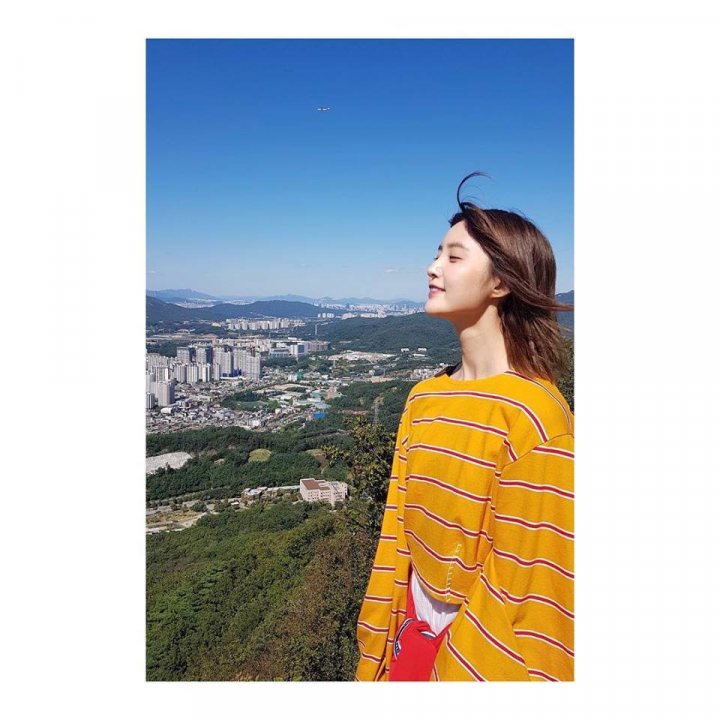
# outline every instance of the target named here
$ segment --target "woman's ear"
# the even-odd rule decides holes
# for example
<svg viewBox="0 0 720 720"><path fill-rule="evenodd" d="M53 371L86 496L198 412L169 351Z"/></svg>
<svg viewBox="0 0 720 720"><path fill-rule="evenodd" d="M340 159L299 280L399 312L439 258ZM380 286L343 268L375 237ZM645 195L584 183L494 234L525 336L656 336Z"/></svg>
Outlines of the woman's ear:
<svg viewBox="0 0 720 720"><path fill-rule="evenodd" d="M510 292L509 288L506 286L500 278L494 277L493 280L494 285L490 296L493 298L501 298L507 296Z"/></svg>

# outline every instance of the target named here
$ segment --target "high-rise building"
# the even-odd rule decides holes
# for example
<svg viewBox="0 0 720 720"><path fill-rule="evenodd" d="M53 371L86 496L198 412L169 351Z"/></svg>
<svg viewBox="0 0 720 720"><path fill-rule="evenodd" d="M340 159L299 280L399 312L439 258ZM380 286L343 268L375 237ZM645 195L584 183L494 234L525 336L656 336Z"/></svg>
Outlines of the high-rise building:
<svg viewBox="0 0 720 720"><path fill-rule="evenodd" d="M156 399L155 394L151 392L146 392L146 410L150 410L153 409L156 403Z"/></svg>
<svg viewBox="0 0 720 720"><path fill-rule="evenodd" d="M191 363L194 359L194 348L190 346L183 347L177 347L176 355L178 363L183 363L187 364Z"/></svg>
<svg viewBox="0 0 720 720"><path fill-rule="evenodd" d="M254 350L250 351L241 351L240 358L241 364L240 369L243 376L252 380L256 380L260 378L261 374L261 368L260 355L256 354Z"/></svg>
<svg viewBox="0 0 720 720"><path fill-rule="evenodd" d="M201 346L196 346L196 357L198 365L203 364L208 364L212 363L213 359L213 348L210 346L205 345Z"/></svg>
<svg viewBox="0 0 720 720"><path fill-rule="evenodd" d="M173 404L175 400L174 382L170 381L157 382L157 395L158 405L161 407L166 407Z"/></svg>
<svg viewBox="0 0 720 720"><path fill-rule="evenodd" d="M154 371L156 378L156 382L162 382L169 381L171 376L170 373L170 368L166 366L155 366Z"/></svg>
<svg viewBox="0 0 720 720"><path fill-rule="evenodd" d="M222 374L222 365L217 362L213 362L212 367L212 379L217 381L221 380Z"/></svg>
<svg viewBox="0 0 720 720"><path fill-rule="evenodd" d="M221 365L221 376L233 376L233 356L232 352L223 348L216 353L217 359L214 361Z"/></svg>
<svg viewBox="0 0 720 720"><path fill-rule="evenodd" d="M148 353L146 357L146 368L149 369L155 366L167 366L171 359L166 356L162 355L158 353Z"/></svg>
<svg viewBox="0 0 720 720"><path fill-rule="evenodd" d="M156 376L154 372L148 371L146 373L146 393L154 393L155 391Z"/></svg>
<svg viewBox="0 0 720 720"><path fill-rule="evenodd" d="M175 365L174 372L174 376L176 380L180 383L187 383L187 369L190 365L183 363L179 363Z"/></svg>
<svg viewBox="0 0 720 720"><path fill-rule="evenodd" d="M242 361L241 363L242 354L246 351L241 347L233 347L232 351L233 361L233 365L235 369L239 371L241 369Z"/></svg>
<svg viewBox="0 0 720 720"><path fill-rule="evenodd" d="M196 384L199 380L199 368L197 364L192 364L187 367L187 374L186 381L191 384Z"/></svg>
<svg viewBox="0 0 720 720"><path fill-rule="evenodd" d="M212 365L209 363L202 363L198 365L199 379L200 382L210 382L212 379Z"/></svg>

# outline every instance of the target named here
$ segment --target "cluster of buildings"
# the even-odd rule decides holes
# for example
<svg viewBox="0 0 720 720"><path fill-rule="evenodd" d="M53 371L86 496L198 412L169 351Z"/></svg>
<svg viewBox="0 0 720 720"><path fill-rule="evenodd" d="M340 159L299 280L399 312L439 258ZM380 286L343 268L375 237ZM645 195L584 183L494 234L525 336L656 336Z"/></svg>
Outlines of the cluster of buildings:
<svg viewBox="0 0 720 720"><path fill-rule="evenodd" d="M262 486L255 488L242 490L242 501L249 503L258 498L264 495L275 495L284 491L295 491L299 490L299 485L289 485L285 486L272 487ZM230 504L234 504L231 500Z"/></svg>
<svg viewBox="0 0 720 720"><path fill-rule="evenodd" d="M236 318L234 319L226 319L227 329L251 331L260 330L272 330L285 329L291 327L291 320L284 318L275 318L259 320L250 320L243 318Z"/></svg>
<svg viewBox="0 0 720 720"><path fill-rule="evenodd" d="M327 351L329 347L329 341L321 341L299 340L295 338L288 338L286 342L280 343L276 341L273 346L268 352L268 358L289 357L297 358L310 353Z"/></svg>
<svg viewBox="0 0 720 720"><path fill-rule="evenodd" d="M249 381L261 380L263 353L267 358L285 357L297 357L313 352L327 350L329 343L325 341L302 341L293 337L284 341L259 339L252 345L240 344L236 341L228 341L211 344L190 344L176 348L176 358L171 358L155 353L148 353L146 359L146 409L150 410L156 407L165 408L175 403L175 385L207 383L241 376ZM282 322L282 320L274 320L265 322Z"/></svg>
<svg viewBox="0 0 720 720"><path fill-rule="evenodd" d="M160 432L170 432L207 427L232 427L236 426L248 429L257 429L264 425L272 426L270 422L258 416L258 413L244 412L238 412L218 404L202 393L191 397L178 396L172 405L160 408L160 412L151 414L146 420L146 431L151 433Z"/></svg>
<svg viewBox="0 0 720 720"><path fill-rule="evenodd" d="M346 482L318 480L314 478L305 478L300 480L300 484L275 487L261 487L243 490L242 497L245 502L250 502L263 495L272 495L282 491L299 491L302 500L308 502L327 502L332 506L348 497L348 486Z"/></svg>
<svg viewBox="0 0 720 720"><path fill-rule="evenodd" d="M424 311L423 303L411 303L409 306L403 303L397 304L367 303L339 304L341 303L319 303L325 309L316 316L319 318L334 318L345 319L357 317L383 318L389 316L398 316L415 314Z"/></svg>
<svg viewBox="0 0 720 720"><path fill-rule="evenodd" d="M175 401L175 385L180 384L196 384L220 380L241 375L250 380L260 380L262 367L260 354L255 348L231 347L223 345L190 345L177 348L175 359L150 352L146 358L146 409L150 410L157 406L161 408L172 406Z"/></svg>
<svg viewBox="0 0 720 720"><path fill-rule="evenodd" d="M387 317L387 314L383 308L371 311L350 311L339 313L319 313L318 318L338 318L342 320L359 317L368 318L383 318Z"/></svg>
<svg viewBox="0 0 720 720"><path fill-rule="evenodd" d="M327 502L334 506L336 502L344 500L347 496L347 483L336 481L317 480L314 478L305 478L300 480L300 498L307 502Z"/></svg>

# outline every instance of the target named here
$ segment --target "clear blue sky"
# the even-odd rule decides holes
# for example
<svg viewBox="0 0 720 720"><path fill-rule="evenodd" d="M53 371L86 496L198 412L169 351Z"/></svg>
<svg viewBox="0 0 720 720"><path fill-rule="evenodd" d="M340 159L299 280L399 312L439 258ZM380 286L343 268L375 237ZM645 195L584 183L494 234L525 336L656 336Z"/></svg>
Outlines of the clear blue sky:
<svg viewBox="0 0 720 720"><path fill-rule="evenodd" d="M426 268L448 228L447 220L456 209L455 191L462 176L479 169L493 179L474 180L464 191L483 206L519 210L542 228L553 246L558 264L557 292L573 290L573 44L569 40L149 40L147 46L147 288L189 288L219 295L267 295L292 293L313 296L426 299ZM316 112L317 106L330 106L330 112Z"/></svg>

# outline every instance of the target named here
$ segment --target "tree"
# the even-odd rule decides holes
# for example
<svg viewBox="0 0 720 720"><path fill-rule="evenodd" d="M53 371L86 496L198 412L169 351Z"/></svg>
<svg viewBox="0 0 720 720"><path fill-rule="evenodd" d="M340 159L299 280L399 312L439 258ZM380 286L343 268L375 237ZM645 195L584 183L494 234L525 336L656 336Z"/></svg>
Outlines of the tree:
<svg viewBox="0 0 720 720"><path fill-rule="evenodd" d="M338 359L334 364L332 368L332 377L341 377L347 375L349 371L349 365L347 361L343 359Z"/></svg>
<svg viewBox="0 0 720 720"><path fill-rule="evenodd" d="M572 339L567 339L565 342L565 353L561 369L558 375L557 387L565 398L574 413L574 343Z"/></svg>
<svg viewBox="0 0 720 720"><path fill-rule="evenodd" d="M385 504L394 451L393 435L380 424L372 424L361 418L346 418L344 424L349 426L349 433L352 443L351 449L347 450L334 446L326 445L321 447L331 465L341 460L347 464L352 473L351 494L361 503L348 503L348 511L359 525L368 529L374 534L379 533Z"/></svg>

